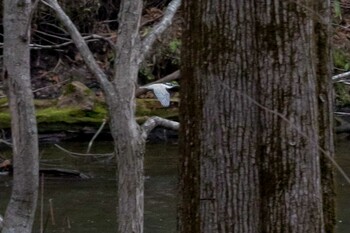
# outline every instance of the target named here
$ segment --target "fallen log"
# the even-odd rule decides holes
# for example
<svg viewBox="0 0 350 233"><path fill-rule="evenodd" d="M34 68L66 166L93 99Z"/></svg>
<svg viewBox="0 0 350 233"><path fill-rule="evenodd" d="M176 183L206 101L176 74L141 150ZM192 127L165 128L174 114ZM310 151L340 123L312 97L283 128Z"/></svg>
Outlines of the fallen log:
<svg viewBox="0 0 350 233"><path fill-rule="evenodd" d="M76 178L87 179L91 178L91 177L77 170L70 169L56 168L40 168L39 170L39 174L44 176L45 177L63 177ZM13 167L10 160L5 160L0 163L0 175L11 175L13 172Z"/></svg>
<svg viewBox="0 0 350 233"><path fill-rule="evenodd" d="M58 168L40 168L39 171L40 175L44 175L46 177L67 177L76 178L87 179L91 178L91 177L77 170L66 169Z"/></svg>

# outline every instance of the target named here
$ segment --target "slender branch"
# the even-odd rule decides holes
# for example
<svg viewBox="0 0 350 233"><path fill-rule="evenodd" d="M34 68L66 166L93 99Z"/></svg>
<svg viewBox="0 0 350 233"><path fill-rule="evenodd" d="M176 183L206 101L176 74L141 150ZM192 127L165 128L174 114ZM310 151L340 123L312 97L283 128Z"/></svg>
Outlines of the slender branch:
<svg viewBox="0 0 350 233"><path fill-rule="evenodd" d="M57 25L46 22L41 22L41 25L46 25L57 29L63 32L61 33L55 32L56 35L60 35L58 34L64 35L68 35L68 32L61 27L57 26Z"/></svg>
<svg viewBox="0 0 350 233"><path fill-rule="evenodd" d="M33 31L39 34L43 34L42 35L50 37L61 40L66 41L70 41L71 39L64 37L60 36L45 32L39 30L35 30ZM66 36L68 35L63 35Z"/></svg>
<svg viewBox="0 0 350 233"><path fill-rule="evenodd" d="M350 113L346 112L334 112L334 114L339 115L346 116L350 116Z"/></svg>
<svg viewBox="0 0 350 233"><path fill-rule="evenodd" d="M41 41L41 43L45 42L49 44L49 45L53 45L56 43L50 40L46 37L41 36L39 33L35 33L37 34L33 34L33 37L37 38L36 39ZM70 39L66 39L69 41L70 41Z"/></svg>
<svg viewBox="0 0 350 233"><path fill-rule="evenodd" d="M0 139L0 143L2 143L10 147L12 147L12 143L5 141L7 140Z"/></svg>
<svg viewBox="0 0 350 233"><path fill-rule="evenodd" d="M92 52L91 52L83 38L69 17L67 16L58 3L57 0L40 0L46 5L47 5L53 9L62 23L66 28L71 36L77 48L89 69L99 82L105 92L112 92L112 85L109 81L107 76L100 67L97 63L93 56Z"/></svg>
<svg viewBox="0 0 350 233"><path fill-rule="evenodd" d="M165 11L164 15L161 21L155 26L154 27L147 37L145 37L142 43L141 52L141 53L138 60L138 64L141 64L145 58L149 53L156 40L171 24L173 20L175 14L177 10L180 6L181 4L181 0L172 0Z"/></svg>
<svg viewBox="0 0 350 233"><path fill-rule="evenodd" d="M67 79L65 80L64 80L55 84L46 86L36 89L32 91L33 93L46 89L57 86L59 85L67 82L71 80Z"/></svg>
<svg viewBox="0 0 350 233"><path fill-rule="evenodd" d="M112 20L107 20L99 21L99 23L104 24L113 23L114 22L118 22L118 20L116 19Z"/></svg>
<svg viewBox="0 0 350 233"><path fill-rule="evenodd" d="M141 127L142 131L142 137L146 140L149 134L155 127L159 126L170 129L174 130L178 130L180 125L178 122L174 121L173 121L156 116L152 117L151 117L148 119L146 121Z"/></svg>
<svg viewBox="0 0 350 233"><path fill-rule="evenodd" d="M107 119L103 119L103 121L101 125L97 131L92 138L88 145L87 152L85 153L90 153L90 151L94 141L100 133L104 127L107 122Z"/></svg>
<svg viewBox="0 0 350 233"><path fill-rule="evenodd" d="M72 152L56 144L54 144L57 148L70 155L71 156L78 158L82 158L91 157L97 158L112 157L114 156L114 153L98 154L92 154L84 153L86 154L82 153Z"/></svg>
<svg viewBox="0 0 350 233"><path fill-rule="evenodd" d="M75 43L73 40L69 40L69 41L59 44L48 45L30 44L30 47L33 49L54 49L62 47ZM110 39L114 37L107 38L99 35L94 34L89 36L81 37L87 42L92 42L98 40L103 40L107 42L109 42L108 43L112 49L115 49L115 45L112 40Z"/></svg>

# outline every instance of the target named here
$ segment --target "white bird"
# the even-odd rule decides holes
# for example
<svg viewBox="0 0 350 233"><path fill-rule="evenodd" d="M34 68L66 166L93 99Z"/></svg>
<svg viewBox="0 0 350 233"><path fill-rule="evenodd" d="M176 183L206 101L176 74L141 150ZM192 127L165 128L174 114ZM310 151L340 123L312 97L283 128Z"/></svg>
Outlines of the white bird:
<svg viewBox="0 0 350 233"><path fill-rule="evenodd" d="M178 85L170 83L158 83L156 84L146 85L139 88L145 88L145 89L153 91L153 92L162 105L162 106L167 107L170 105L170 95L167 89L170 89L178 87Z"/></svg>

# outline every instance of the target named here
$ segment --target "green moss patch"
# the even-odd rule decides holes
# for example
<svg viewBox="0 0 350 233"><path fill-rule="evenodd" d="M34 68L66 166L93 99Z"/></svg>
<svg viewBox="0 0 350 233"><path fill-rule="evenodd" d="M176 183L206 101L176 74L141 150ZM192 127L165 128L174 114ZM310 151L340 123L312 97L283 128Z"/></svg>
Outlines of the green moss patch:
<svg viewBox="0 0 350 233"><path fill-rule="evenodd" d="M39 132L52 131L73 130L73 129L77 130L85 126L99 127L102 121L107 115L107 111L105 103L97 102L92 110L81 109L77 107L67 107L63 108L53 107L57 101L55 100L35 100L37 121L39 127ZM154 116L170 119L178 119L178 111L177 107L165 108L161 106L158 100L152 99L137 99L137 105L136 114L137 122L141 124L149 117ZM10 128L11 120L8 107L5 109L0 110L0 129ZM175 99L172 104L177 106L177 102ZM1 103L6 104L6 100ZM52 107L46 107L50 105Z"/></svg>
<svg viewBox="0 0 350 233"><path fill-rule="evenodd" d="M61 108L50 107L52 108L48 108L37 111L37 122L40 123L44 122L49 123L57 122L74 123L88 122L99 123L105 118L107 113L105 109L100 108L96 108L91 111L79 109L77 108L65 108L59 109Z"/></svg>
<svg viewBox="0 0 350 233"><path fill-rule="evenodd" d="M178 109L176 108L166 108L162 107L158 100L154 99L137 99L136 117L140 117L141 118L147 116L158 116L164 118L170 118L174 117L178 115Z"/></svg>
<svg viewBox="0 0 350 233"><path fill-rule="evenodd" d="M11 124L11 122L10 113L8 112L0 112L0 129L9 128L10 128Z"/></svg>

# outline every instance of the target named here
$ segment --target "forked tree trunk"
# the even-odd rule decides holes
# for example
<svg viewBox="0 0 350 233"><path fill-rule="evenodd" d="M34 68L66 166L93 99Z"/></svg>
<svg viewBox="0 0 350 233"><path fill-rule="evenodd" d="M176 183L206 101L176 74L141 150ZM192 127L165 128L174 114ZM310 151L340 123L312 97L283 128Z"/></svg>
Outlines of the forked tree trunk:
<svg viewBox="0 0 350 233"><path fill-rule="evenodd" d="M115 45L114 76L111 82L107 76L98 65L91 52L78 31L71 21L58 4L56 0L46 0L45 3L54 9L72 37L78 49L91 72L93 73L101 85L104 91L110 115L110 127L114 142L118 171L117 177L118 183L118 205L117 209L118 219L118 233L143 233L143 223L144 201L143 197L144 189L143 159L145 146L145 140L149 131L157 124L163 124L177 129L178 125L156 119L152 119L141 128L137 123L135 117L135 89L137 82L138 73L140 64L149 52L158 36L170 25L177 9L181 5L181 0L172 0L165 11L162 19L141 42L139 31L143 0L128 1L128 0L121 1L119 19L118 39Z"/></svg>
<svg viewBox="0 0 350 233"><path fill-rule="evenodd" d="M6 0L4 4L4 73L3 75L8 87L8 94L11 113L11 125L13 145L13 161L14 167L13 184L11 198L5 214L3 233L31 233L37 201L38 183L38 146L36 122L30 79L30 60L29 43L30 39L28 29L28 24L30 24L31 0Z"/></svg>
<svg viewBox="0 0 350 233"><path fill-rule="evenodd" d="M118 232L122 233L126 232L139 233L143 233L143 218L144 206L143 201L144 186L143 161L145 142L142 137L141 130L135 119L135 90L138 74L138 58L141 44L138 32L142 10L142 1L123 1L121 5L122 17L119 18L120 25L119 26L116 56L114 67L113 93L106 93L106 98L108 105L110 116L110 126L112 135L114 139L115 150L118 167L118 204L117 208L118 220Z"/></svg>
<svg viewBox="0 0 350 233"><path fill-rule="evenodd" d="M329 156L333 156L333 143L331 110L332 106L330 77L329 28L329 1L313 0L281 1L221 1L199 0L185 2L184 6L185 28L182 55L182 100L181 104L182 154L181 186L182 190L179 217L179 228L181 233L212 232L248 233L261 232L332 232L334 227L333 175L329 160L322 157L325 149Z"/></svg>

